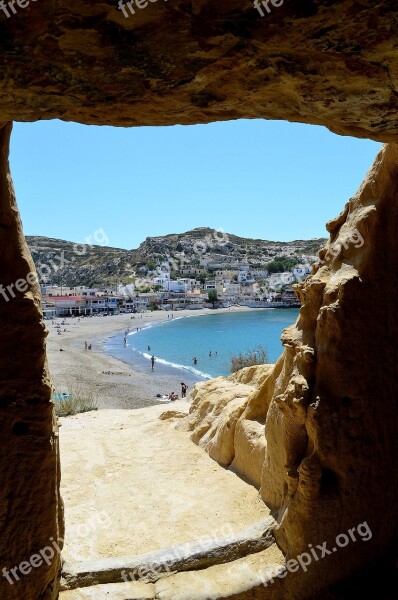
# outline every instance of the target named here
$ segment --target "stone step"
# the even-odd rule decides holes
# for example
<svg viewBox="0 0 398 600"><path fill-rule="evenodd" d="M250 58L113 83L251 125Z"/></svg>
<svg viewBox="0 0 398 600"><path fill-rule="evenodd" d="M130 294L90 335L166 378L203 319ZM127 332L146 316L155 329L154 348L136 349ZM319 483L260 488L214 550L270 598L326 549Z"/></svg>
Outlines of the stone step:
<svg viewBox="0 0 398 600"><path fill-rule="evenodd" d="M162 577L155 583L132 582L113 584L99 585L61 592L59 600L211 600L280 600L283 596L283 588L288 578L278 578L278 574L283 573L284 569L284 559L282 554L275 544L264 551L230 562L195 571L186 571Z"/></svg>
<svg viewBox="0 0 398 600"><path fill-rule="evenodd" d="M59 596L60 600L148 600L154 600L156 592L153 584L146 584L139 582L128 582L124 583L97 585L85 588L77 589L61 592Z"/></svg>
<svg viewBox="0 0 398 600"><path fill-rule="evenodd" d="M71 563L64 563L62 577L61 590L73 589L87 587L97 584L121 583L126 580L126 572L130 574L129 580L144 582L154 582L161 577L176 572L203 569L217 564L226 563L251 554L263 551L275 542L272 533L276 523L272 517L268 518L249 527L236 534L221 538L208 538L166 548L161 550L132 557L117 557Z"/></svg>

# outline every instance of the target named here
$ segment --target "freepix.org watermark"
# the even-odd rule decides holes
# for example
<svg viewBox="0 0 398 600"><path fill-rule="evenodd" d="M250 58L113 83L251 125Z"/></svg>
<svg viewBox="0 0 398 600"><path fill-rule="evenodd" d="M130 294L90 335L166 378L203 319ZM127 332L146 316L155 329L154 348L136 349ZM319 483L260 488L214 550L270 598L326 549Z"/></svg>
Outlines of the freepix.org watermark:
<svg viewBox="0 0 398 600"><path fill-rule="evenodd" d="M327 548L327 542L313 546L313 544L308 544L309 551L301 553L296 559L289 559L286 563L274 577L281 579L285 578L288 573L294 573L300 570L307 572L308 568L311 564L337 552L340 548L344 548L351 543L358 541L366 542L372 538L372 533L368 524L365 520L363 523L349 529L346 533L342 533L336 536L335 541L335 545L331 548ZM274 578L261 576L264 587L274 583Z"/></svg>
<svg viewBox="0 0 398 600"><path fill-rule="evenodd" d="M121 573L121 578L124 582L133 581L140 581L144 583L153 582L157 580L162 574L166 574L170 575L173 571L173 566L176 561L186 560L191 555L192 549L192 545L188 542L172 549L170 551L162 562L162 564L151 564L153 563L144 564L127 573L124 569ZM230 542L237 538L231 523L227 523L218 530L214 531L212 535L198 540L195 549L199 547L202 552L208 551L212 544L222 538L224 542Z"/></svg>
<svg viewBox="0 0 398 600"><path fill-rule="evenodd" d="M6 3L4 0L0 0L0 8L6 16L8 18L10 18L18 12L18 8L23 9L27 8L31 2L35 2L38 0L10 0Z"/></svg>
<svg viewBox="0 0 398 600"><path fill-rule="evenodd" d="M8 582L11 585L20 580L21 576L29 575L33 568L38 568L45 564L50 566L55 556L61 553L61 549L56 541L51 536L50 540L51 544L43 548L36 553L31 555L30 559L23 561L18 565L10 569L4 567L2 570L2 575ZM61 544L63 541L61 538Z"/></svg>
<svg viewBox="0 0 398 600"><path fill-rule="evenodd" d="M85 244L73 244L73 255L71 259L66 259L64 251L62 251L58 254L52 254L47 263L42 262L37 266L35 271L29 272L25 277L18 280L7 285L0 283L0 302L2 299L8 302L16 297L18 293L25 293L32 286L42 281L47 280L50 276L74 261L76 256L82 256L87 254L88 249L93 249L93 240L97 245L106 246L109 244L109 239L104 230L101 228L85 238ZM59 261L59 264L54 263L55 260Z"/></svg>
<svg viewBox="0 0 398 600"><path fill-rule="evenodd" d="M359 248L363 246L365 242L363 237L359 231L355 228L345 237L341 235L332 245L330 245L323 259L318 259L318 264L322 265L330 261L335 257L339 256L342 253L343 249L347 250L351 244L356 248Z"/></svg>
<svg viewBox="0 0 398 600"><path fill-rule="evenodd" d="M135 14L136 10L135 10L134 6L139 9L145 9L150 3L154 3L159 1L157 0L133 0L125 2L123 0L119 0L118 5L118 9L121 10L125 18L128 18ZM165 3L169 0L164 0Z"/></svg>
<svg viewBox="0 0 398 600"><path fill-rule="evenodd" d="M39 568L45 565L50 566L58 557L61 553L61 549L57 541L50 537L48 545L31 555L28 560L24 560L14 567L10 568L3 567L1 571L2 575L7 581L11 585L21 580L21 578L30 574L34 568ZM96 512L96 513L88 518L85 522L80 524L75 527L71 535L72 555L75 560L84 560L79 554L77 557L73 550L74 544L77 548L81 548L82 539L90 539L98 529L109 528L113 522L106 511ZM60 537L59 541L62 545L65 540Z"/></svg>
<svg viewBox="0 0 398 600"><path fill-rule="evenodd" d="M256 8L262 18L263 17L267 15L265 14L270 14L272 11L272 7L278 8L282 6L284 2L284 0L262 0L261 3L257 0L254 0L254 8Z"/></svg>

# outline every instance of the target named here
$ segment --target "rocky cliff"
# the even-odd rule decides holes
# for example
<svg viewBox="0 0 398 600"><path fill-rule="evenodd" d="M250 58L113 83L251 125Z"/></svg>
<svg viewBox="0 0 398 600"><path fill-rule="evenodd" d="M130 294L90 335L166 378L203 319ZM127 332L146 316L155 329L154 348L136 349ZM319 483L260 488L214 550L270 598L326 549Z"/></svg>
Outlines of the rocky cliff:
<svg viewBox="0 0 398 600"><path fill-rule="evenodd" d="M398 449L396 421L397 378L388 376L396 373L398 356L394 333L398 324L394 303L389 302L397 288L397 221L390 214L395 214L398 198L398 145L392 144L383 148L356 195L347 203L343 212L327 225L330 237L311 276L305 282L295 285L296 292L303 305L297 323L282 332L284 352L274 367L268 365L240 373L240 384L221 378L196 385L190 414L179 427L193 431L192 439L204 447L215 460L238 471L257 486L278 522L275 537L287 560L293 559L316 544L327 543L328 548L336 547L336 537L366 521L372 533L371 539L362 544L346 543L347 548L339 548L303 577L294 577L298 597L346 576L393 545L398 535L398 526L394 516L398 478L395 465ZM388 488L379 499L388 472Z"/></svg>

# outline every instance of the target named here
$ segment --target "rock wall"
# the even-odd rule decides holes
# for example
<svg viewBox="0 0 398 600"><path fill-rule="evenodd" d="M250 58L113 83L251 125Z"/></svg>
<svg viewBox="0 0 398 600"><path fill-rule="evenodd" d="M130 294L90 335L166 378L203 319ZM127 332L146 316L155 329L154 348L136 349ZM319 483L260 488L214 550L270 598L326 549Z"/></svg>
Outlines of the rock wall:
<svg viewBox="0 0 398 600"><path fill-rule="evenodd" d="M396 0L282 0L261 16L250 0L140 0L141 9L135 8L134 14L118 9L118 0L99 0L92 2L77 0L23 0L28 6L16 9L16 14L0 11L0 121L50 119L122 126L188 124L243 118L279 119L324 125L337 133L386 141L398 140L398 76L396 38L398 11Z"/></svg>
<svg viewBox="0 0 398 600"><path fill-rule="evenodd" d="M42 559L40 566L30 567L31 574L27 573L29 566L23 565L26 576L19 570L13 574L8 572L49 546L54 550L53 541L62 547L63 528L62 509L58 488L60 474L57 429L51 402L51 387L48 377L45 353L45 327L42 319L40 288L30 276L34 268L23 234L8 163L9 143L11 124L2 124L0 128L0 281L0 320L1 324L0 345L0 536L0 598L7 600L48 600L57 597L60 554L55 550L50 561L51 550L46 550L49 565Z"/></svg>
<svg viewBox="0 0 398 600"><path fill-rule="evenodd" d="M257 484L261 483L261 494L279 524L275 532L276 541L288 560L325 543L328 549L337 548L311 567L307 573L301 572L286 579L284 598L305 598L332 582L340 580L391 548L398 537L398 521L396 509L398 438L396 434L398 407L398 348L397 344L398 316L394 300L398 286L398 219L398 144L383 146L358 193L348 203L339 217L327 224L330 240L320 254L320 261L306 281L296 285L296 292L303 305L297 323L283 332L284 353L273 369L265 367L266 377L245 401L243 411L234 424L234 438L228 441L230 465ZM206 419L206 388L218 385L221 411L228 419L228 395L220 392L230 384L221 378L201 385L201 401L194 401L188 423L195 422L194 440L208 449L197 433ZM212 438L224 444L225 419L213 422ZM354 531L355 542L348 532L365 521L371 532L370 539L365 541ZM253 474L253 457L257 452L257 467ZM211 455L218 460L217 450L212 447ZM212 414L219 408L212 405Z"/></svg>

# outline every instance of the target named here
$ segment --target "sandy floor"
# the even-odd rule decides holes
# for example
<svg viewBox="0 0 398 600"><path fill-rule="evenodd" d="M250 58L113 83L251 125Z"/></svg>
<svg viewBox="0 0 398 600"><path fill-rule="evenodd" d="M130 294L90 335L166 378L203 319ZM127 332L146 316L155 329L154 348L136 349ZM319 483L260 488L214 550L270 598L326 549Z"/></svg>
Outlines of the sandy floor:
<svg viewBox="0 0 398 600"><path fill-rule="evenodd" d="M174 430L174 421L158 419L165 407L156 406L133 411L103 410L61 419L62 494L65 502L67 531L64 557L68 560L86 560L110 556L129 556L200 538L225 536L267 517L269 513L256 490L210 459L206 453L190 441L188 434ZM185 400L173 403L173 409L186 412L190 405Z"/></svg>
<svg viewBox="0 0 398 600"><path fill-rule="evenodd" d="M61 447L62 488L66 517L66 543L64 557L68 560L87 560L110 556L129 556L200 538L225 536L267 517L268 511L260 499L256 490L210 459L206 453L190 441L188 434L175 431L173 421L159 421L159 415L166 410L175 409L185 412L189 410L189 401L159 405L154 396L159 389L179 389L174 378L153 373L136 372L123 362L110 358L101 352L103 339L138 323L127 314L108 318L68 319L67 332L58 336L50 320L48 347L50 371L56 390L64 391L69 382L78 383L94 393L99 402L100 410L61 419L60 439ZM152 320L167 319L167 313L153 313L139 318L139 327ZM84 340L94 343L92 352L84 350ZM123 375L105 375L103 371L119 372Z"/></svg>

